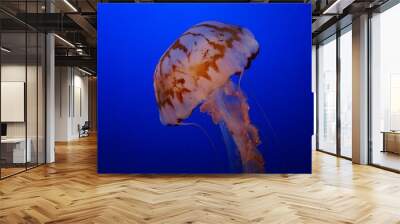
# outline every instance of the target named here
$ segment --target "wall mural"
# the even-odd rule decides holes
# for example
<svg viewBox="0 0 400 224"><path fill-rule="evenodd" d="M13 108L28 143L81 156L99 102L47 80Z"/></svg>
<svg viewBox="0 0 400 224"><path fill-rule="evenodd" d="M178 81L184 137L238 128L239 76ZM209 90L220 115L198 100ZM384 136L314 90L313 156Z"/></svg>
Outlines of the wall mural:
<svg viewBox="0 0 400 224"><path fill-rule="evenodd" d="M312 98L311 89L311 10L308 5L298 4L99 4L99 75L99 149L98 172L103 173L311 173Z"/></svg>

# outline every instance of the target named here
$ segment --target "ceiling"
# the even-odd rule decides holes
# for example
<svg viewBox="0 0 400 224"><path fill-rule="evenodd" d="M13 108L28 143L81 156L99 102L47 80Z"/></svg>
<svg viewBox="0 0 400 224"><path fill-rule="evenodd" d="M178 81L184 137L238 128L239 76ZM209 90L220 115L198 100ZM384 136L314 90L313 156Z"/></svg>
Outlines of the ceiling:
<svg viewBox="0 0 400 224"><path fill-rule="evenodd" d="M0 15L1 29L3 33L3 46L8 45L7 48L12 48L15 55L26 53L24 48L25 44L24 34L26 29L30 32L53 32L59 35L55 38L56 50L56 65L67 65L84 67L92 71L96 72L96 65L97 15L97 2L153 2L149 0L79 0L47 0L47 5L45 0L0 0ZM380 5L387 0L266 0L253 0L252 2L265 2L276 3L280 2L291 3L308 3L312 4L313 15L312 22L314 43L324 36L328 35L327 30L341 20L347 16L351 16L366 10ZM36 46L28 40L29 44L27 49L28 53L33 52ZM201 1L191 0L191 2L199 2ZM156 2L167 2L161 0ZM251 1L238 1L241 2L249 2Z"/></svg>

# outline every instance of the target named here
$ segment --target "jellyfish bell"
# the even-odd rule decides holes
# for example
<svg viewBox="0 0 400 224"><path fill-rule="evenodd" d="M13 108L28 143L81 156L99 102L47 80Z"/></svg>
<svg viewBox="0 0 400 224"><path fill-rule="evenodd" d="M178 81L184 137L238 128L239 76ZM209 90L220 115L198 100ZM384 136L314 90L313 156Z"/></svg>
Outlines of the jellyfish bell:
<svg viewBox="0 0 400 224"><path fill-rule="evenodd" d="M234 75L242 75L245 69L249 67L251 62L256 56L259 50L259 45L254 36L248 29L241 27L213 21L208 21L193 26L180 36L164 53L157 64L154 75L154 84L155 94L160 114L160 119L163 125L178 125L191 115L192 111L201 104L200 110L210 115L216 124L225 123L240 153L243 169L247 172L263 172L264 160L256 148L260 143L257 129L251 123L248 113L249 107L244 93L229 79Z"/></svg>
<svg viewBox="0 0 400 224"><path fill-rule="evenodd" d="M258 51L258 44L251 32L244 28L212 21L198 24L194 26L181 35L167 50L161 58L158 64L154 75L156 96L160 111L161 121L165 124L177 124L179 120L183 120L190 116L192 110L200 104L214 90L222 86L233 74L241 74L254 56Z"/></svg>

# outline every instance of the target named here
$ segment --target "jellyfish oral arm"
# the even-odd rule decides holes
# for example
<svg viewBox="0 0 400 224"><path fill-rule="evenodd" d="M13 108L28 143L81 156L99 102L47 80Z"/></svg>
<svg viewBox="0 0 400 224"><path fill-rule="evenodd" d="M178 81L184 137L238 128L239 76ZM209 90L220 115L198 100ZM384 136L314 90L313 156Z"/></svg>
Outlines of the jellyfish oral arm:
<svg viewBox="0 0 400 224"><path fill-rule="evenodd" d="M244 172L264 172L264 160L257 147L260 143L260 141L257 128L253 125L251 123L248 112L249 108L246 98L242 92L230 79L226 84L212 93L208 97L201 106L200 110L209 114L215 124L224 123L229 131L239 151Z"/></svg>

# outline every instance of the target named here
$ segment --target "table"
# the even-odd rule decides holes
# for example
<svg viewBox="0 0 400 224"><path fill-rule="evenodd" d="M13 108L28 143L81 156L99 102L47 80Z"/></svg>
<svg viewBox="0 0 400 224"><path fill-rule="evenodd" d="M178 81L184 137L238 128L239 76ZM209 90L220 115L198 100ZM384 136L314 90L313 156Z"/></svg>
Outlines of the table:
<svg viewBox="0 0 400 224"><path fill-rule="evenodd" d="M383 148L382 152L390 152L398 154L400 154L400 132L398 131L385 131L380 133L383 133Z"/></svg>
<svg viewBox="0 0 400 224"><path fill-rule="evenodd" d="M7 138L5 139L1 139L1 150L2 150L1 154L2 158L6 160L6 163L11 163L18 164L22 163L31 162L31 145L32 143L30 138L26 139L28 143L25 152L25 138Z"/></svg>

